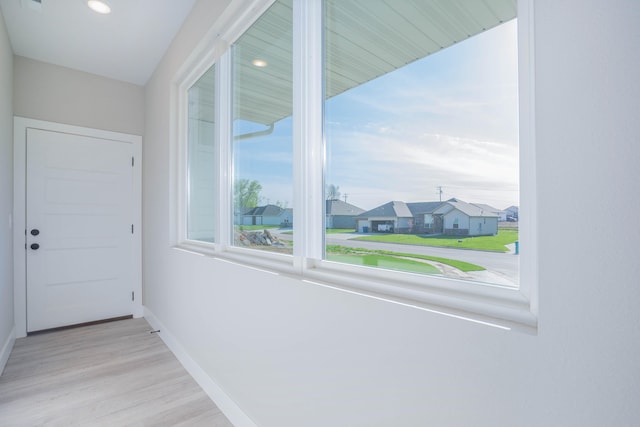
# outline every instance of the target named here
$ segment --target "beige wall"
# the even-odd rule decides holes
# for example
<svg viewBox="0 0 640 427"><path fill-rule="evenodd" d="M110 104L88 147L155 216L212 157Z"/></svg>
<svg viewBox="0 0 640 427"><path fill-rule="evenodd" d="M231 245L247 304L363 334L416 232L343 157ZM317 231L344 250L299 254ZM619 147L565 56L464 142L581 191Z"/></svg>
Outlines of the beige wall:
<svg viewBox="0 0 640 427"><path fill-rule="evenodd" d="M144 135L144 88L139 86L18 56L14 60L14 115L19 116L62 123L139 135Z"/></svg>
<svg viewBox="0 0 640 427"><path fill-rule="evenodd" d="M13 300L13 263L12 230L10 226L10 218L12 214L13 192L13 114L12 110L13 90L13 54L6 29L4 20L0 11L0 370L2 370L3 349L10 338L14 323Z"/></svg>

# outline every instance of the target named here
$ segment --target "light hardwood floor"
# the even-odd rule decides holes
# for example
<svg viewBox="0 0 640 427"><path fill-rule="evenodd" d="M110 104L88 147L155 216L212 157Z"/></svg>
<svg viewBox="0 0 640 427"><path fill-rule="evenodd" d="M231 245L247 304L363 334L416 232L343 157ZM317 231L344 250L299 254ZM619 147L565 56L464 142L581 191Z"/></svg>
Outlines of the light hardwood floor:
<svg viewBox="0 0 640 427"><path fill-rule="evenodd" d="M0 378L0 426L198 426L226 427L232 425L180 364L158 336L150 333L151 328L144 319L131 319L30 336L17 340L5 369Z"/></svg>

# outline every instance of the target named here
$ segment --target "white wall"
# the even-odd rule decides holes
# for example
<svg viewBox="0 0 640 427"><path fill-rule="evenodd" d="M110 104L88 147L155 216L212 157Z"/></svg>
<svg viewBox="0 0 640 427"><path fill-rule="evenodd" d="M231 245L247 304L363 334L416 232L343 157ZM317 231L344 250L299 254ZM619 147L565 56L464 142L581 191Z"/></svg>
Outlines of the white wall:
<svg viewBox="0 0 640 427"><path fill-rule="evenodd" d="M139 135L144 133L144 88L133 84L118 81L88 73L75 70L22 57L16 56L14 60L14 114L18 116L86 127Z"/></svg>
<svg viewBox="0 0 640 427"><path fill-rule="evenodd" d="M640 207L637 186L640 181L640 82L639 75L640 2L629 0L535 0L536 112L539 240L540 318L538 335L509 332L317 286L172 249L170 245L170 204L169 89L172 75L218 15L224 1L200 0L146 89L144 196L144 302L219 386L260 426L634 426L640 418L640 284L637 243L640 239L637 218ZM554 213L561 211L593 213L596 206L616 213L618 222L631 225L622 233L612 233L608 221L593 221L593 215L574 215L574 229L590 232L570 235Z"/></svg>
<svg viewBox="0 0 640 427"><path fill-rule="evenodd" d="M0 373L3 367L3 347L7 351L14 324L13 297L13 245L12 230L10 226L13 198L13 94L13 53L2 14L0 11Z"/></svg>

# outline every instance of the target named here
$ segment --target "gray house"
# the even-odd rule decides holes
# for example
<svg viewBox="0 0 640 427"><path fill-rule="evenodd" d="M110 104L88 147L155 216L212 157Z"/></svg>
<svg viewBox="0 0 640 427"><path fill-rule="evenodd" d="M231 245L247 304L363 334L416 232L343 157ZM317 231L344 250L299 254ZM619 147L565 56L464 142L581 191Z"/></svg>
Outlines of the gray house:
<svg viewBox="0 0 640 427"><path fill-rule="evenodd" d="M293 222L293 210L290 208L285 209L273 204L267 204L269 205L255 207L246 211L241 214L241 221L238 222L238 225L272 225L291 226Z"/></svg>
<svg viewBox="0 0 640 427"><path fill-rule="evenodd" d="M392 201L361 214L357 218L357 232L376 232L455 235L465 236L488 235L496 235L498 228L499 210L488 205L480 204L472 204L454 198L447 201L405 203L400 201Z"/></svg>
<svg viewBox="0 0 640 427"><path fill-rule="evenodd" d="M325 228L348 229L352 229L356 228L356 217L366 211L356 206L337 199L330 200L326 200L325 213Z"/></svg>
<svg viewBox="0 0 640 427"><path fill-rule="evenodd" d="M414 222L414 218L413 214L405 202L399 201L392 201L361 214L356 219L358 232L385 232L408 233L413 228Z"/></svg>
<svg viewBox="0 0 640 427"><path fill-rule="evenodd" d="M453 198L443 203L430 214L434 224L441 226L440 232L445 235L464 236L497 235L498 230L498 224L499 214L495 212L497 210L487 205L473 204ZM425 224L427 220L427 215L425 215Z"/></svg>
<svg viewBox="0 0 640 427"><path fill-rule="evenodd" d="M501 210L487 204L475 203L471 203L471 205L475 206L485 211L489 211L495 213L499 217L498 221L506 221L507 217L508 214L506 210Z"/></svg>
<svg viewBox="0 0 640 427"><path fill-rule="evenodd" d="M505 207L506 217L505 219L509 220L508 219L510 218L517 221L519 217L519 210L518 206L511 206L506 208Z"/></svg>

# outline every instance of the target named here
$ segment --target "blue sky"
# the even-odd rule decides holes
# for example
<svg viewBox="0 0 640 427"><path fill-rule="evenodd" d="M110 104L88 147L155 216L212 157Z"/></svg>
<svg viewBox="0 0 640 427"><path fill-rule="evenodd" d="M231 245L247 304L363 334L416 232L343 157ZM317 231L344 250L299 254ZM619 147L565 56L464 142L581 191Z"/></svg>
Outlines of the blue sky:
<svg viewBox="0 0 640 427"><path fill-rule="evenodd" d="M342 194L347 194L347 201L364 209L370 209L391 200L414 201L438 200L437 187L443 186L443 199L455 197L471 202L485 203L501 208L518 204L518 126L516 21L514 20L346 92L327 101L325 108L327 151L326 183L339 186ZM258 180L263 186L263 203L281 201L292 207L291 117L277 123L273 135L242 141L236 145L236 176Z"/></svg>

